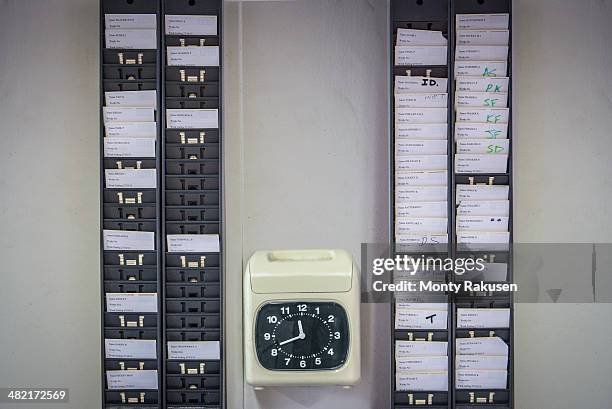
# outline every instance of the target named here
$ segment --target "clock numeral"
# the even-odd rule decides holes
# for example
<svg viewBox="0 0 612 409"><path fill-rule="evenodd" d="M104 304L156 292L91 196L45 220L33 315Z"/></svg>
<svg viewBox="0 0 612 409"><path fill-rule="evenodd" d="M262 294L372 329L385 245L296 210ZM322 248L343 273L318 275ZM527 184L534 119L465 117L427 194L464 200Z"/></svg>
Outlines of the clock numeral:
<svg viewBox="0 0 612 409"><path fill-rule="evenodd" d="M333 348L330 348L327 353L332 356L334 355L334 353Z"/></svg>
<svg viewBox="0 0 612 409"><path fill-rule="evenodd" d="M315 360L315 365L321 365L321 358L319 357L318 356Z"/></svg>
<svg viewBox="0 0 612 409"><path fill-rule="evenodd" d="M264 339L267 341L268 341L272 338L271 337L270 333L265 333L264 335Z"/></svg>
<svg viewBox="0 0 612 409"><path fill-rule="evenodd" d="M334 335L334 339L338 340L342 337L341 336L340 332L335 332Z"/></svg>
<svg viewBox="0 0 612 409"><path fill-rule="evenodd" d="M276 349L272 349L271 352L271 356L272 356L276 357L278 354L278 350Z"/></svg>
<svg viewBox="0 0 612 409"><path fill-rule="evenodd" d="M302 368L306 368L306 362L305 360L301 360L300 363L300 367Z"/></svg>
<svg viewBox="0 0 612 409"><path fill-rule="evenodd" d="M320 313L320 307L315 307L315 311L318 316Z"/></svg>
<svg viewBox="0 0 612 409"><path fill-rule="evenodd" d="M269 323L273 324L278 322L278 318L275 316L268 316L267 319L268 323Z"/></svg>
<svg viewBox="0 0 612 409"><path fill-rule="evenodd" d="M307 310L307 305L303 304L301 304L297 306L299 312L306 312Z"/></svg>
<svg viewBox="0 0 612 409"><path fill-rule="evenodd" d="M335 322L335 317L333 315L329 315L328 318L327 322L330 323L331 323Z"/></svg>
<svg viewBox="0 0 612 409"><path fill-rule="evenodd" d="M281 307L281 313L284 314L289 314L290 312L290 307L286 306L287 307Z"/></svg>
<svg viewBox="0 0 612 409"><path fill-rule="evenodd" d="M291 358L285 358L285 365L288 366L290 362Z"/></svg>

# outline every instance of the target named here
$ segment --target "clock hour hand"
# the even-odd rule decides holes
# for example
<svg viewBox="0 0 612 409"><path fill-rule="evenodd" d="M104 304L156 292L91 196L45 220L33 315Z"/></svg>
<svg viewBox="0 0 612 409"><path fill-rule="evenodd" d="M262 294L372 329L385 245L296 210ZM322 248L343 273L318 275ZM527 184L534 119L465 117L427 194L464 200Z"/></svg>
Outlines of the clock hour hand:
<svg viewBox="0 0 612 409"><path fill-rule="evenodd" d="M299 339L305 339L305 335L307 335L304 333L302 325L301 320L298 320L298 329L299 333L297 336L281 342L280 341L279 346L281 346L291 342L295 341Z"/></svg>

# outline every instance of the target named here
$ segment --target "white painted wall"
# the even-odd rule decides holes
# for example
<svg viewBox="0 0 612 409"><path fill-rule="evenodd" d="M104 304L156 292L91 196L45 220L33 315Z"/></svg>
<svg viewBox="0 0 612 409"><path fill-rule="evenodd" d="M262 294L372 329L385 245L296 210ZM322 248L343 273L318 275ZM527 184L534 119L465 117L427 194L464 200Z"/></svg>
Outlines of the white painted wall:
<svg viewBox="0 0 612 409"><path fill-rule="evenodd" d="M612 138L610 134L612 99L612 29L612 3L608 1L589 1L553 0L542 1L514 0L514 43L515 187L515 242L571 243L612 242L612 215L610 211L612 163ZM520 304L516 306L515 362L517 374L515 378L517 409L562 409L589 408L605 409L612 407L612 313L612 304ZM575 274L582 274L590 283L590 265ZM610 271L610 266L600 266L599 271Z"/></svg>
<svg viewBox="0 0 612 409"><path fill-rule="evenodd" d="M240 255L236 249L229 251L245 263L254 250L278 248L344 247L359 259L360 243L387 240L387 50L387 0L358 1L352 0L328 1L307 1L245 2L241 5L229 4L225 9L236 9L236 20L226 21L226 30L232 30L232 23L238 23L241 72L239 77L226 79L240 81L242 86L242 134L225 135L229 151L239 153L234 144L241 143L242 167L242 247ZM363 323L362 383L350 391L333 388L312 389L296 388L269 389L255 393L249 385L244 386L244 407L267 409L352 407L356 409L383 408L388 400L388 367L389 339L380 335L388 332L390 327L388 305L364 305L362 309ZM241 373L229 373L231 386L242 383ZM241 335L238 322L230 325L228 337ZM240 408L233 392L229 398L230 407ZM227 235L230 245L237 243L238 236ZM241 288L237 286L228 289L238 297ZM230 155L228 164L235 163Z"/></svg>
<svg viewBox="0 0 612 409"><path fill-rule="evenodd" d="M387 308L364 307L364 383L350 392L282 390L257 393L243 385L239 300L242 264L255 248L313 246L341 246L358 255L360 242L386 238L386 2L382 0L299 0L288 2L228 2L225 7L225 67L227 258L227 307L228 405L229 409L387 408L387 344L375 346L389 326ZM72 390L68 409L97 408L99 397L98 106L98 0L0 0L0 230L0 304L0 386L66 386ZM610 165L612 79L610 1L515 0L515 45L516 239L522 241L612 241ZM517 306L516 360L517 409L609 409L612 405L611 305Z"/></svg>

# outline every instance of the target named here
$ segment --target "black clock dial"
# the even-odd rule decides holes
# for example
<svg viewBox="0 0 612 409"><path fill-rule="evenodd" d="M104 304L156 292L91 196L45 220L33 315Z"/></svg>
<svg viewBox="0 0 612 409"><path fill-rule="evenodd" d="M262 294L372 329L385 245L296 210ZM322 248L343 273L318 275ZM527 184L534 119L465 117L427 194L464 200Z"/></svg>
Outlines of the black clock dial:
<svg viewBox="0 0 612 409"><path fill-rule="evenodd" d="M257 356L262 366L271 370L326 370L338 368L343 365L347 357L349 345L349 333L347 315L343 307L337 303L331 302L295 302L276 302L264 304L257 314L255 326L255 340Z"/></svg>

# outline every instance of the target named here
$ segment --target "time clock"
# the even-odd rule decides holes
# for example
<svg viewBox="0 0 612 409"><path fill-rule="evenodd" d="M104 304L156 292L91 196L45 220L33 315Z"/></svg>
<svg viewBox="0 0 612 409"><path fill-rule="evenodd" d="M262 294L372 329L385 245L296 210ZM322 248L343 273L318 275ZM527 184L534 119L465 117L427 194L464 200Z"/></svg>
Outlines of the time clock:
<svg viewBox="0 0 612 409"><path fill-rule="evenodd" d="M255 339L257 358L263 367L272 370L315 370L334 369L339 367L346 361L350 338L347 315L343 307L336 302L327 302L294 301L290 302L273 302L264 304L259 310L256 318Z"/></svg>
<svg viewBox="0 0 612 409"><path fill-rule="evenodd" d="M351 386L360 378L359 341L359 282L357 269L348 253L341 250L294 250L286 251L256 252L250 259L245 272L244 295L245 321L245 375L247 382L258 388L275 385L334 385Z"/></svg>

